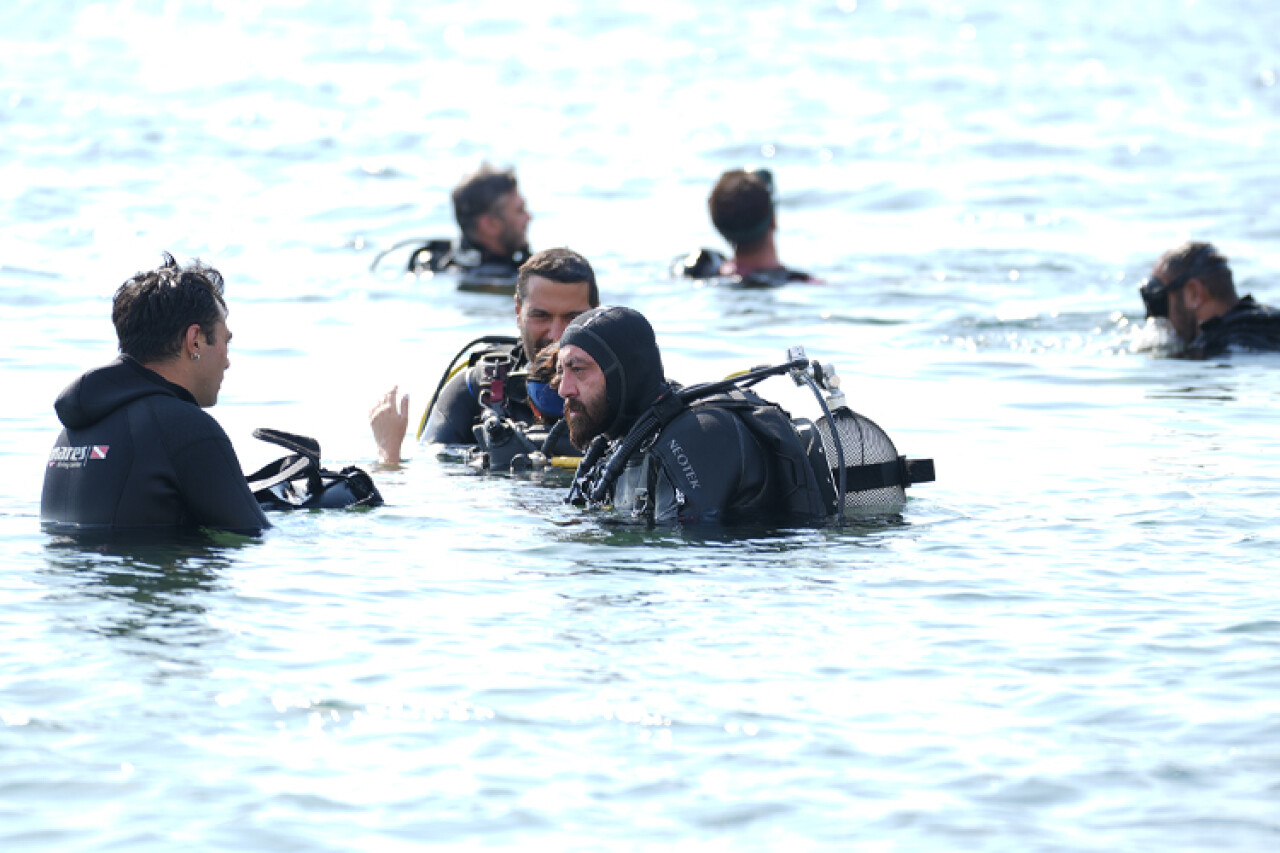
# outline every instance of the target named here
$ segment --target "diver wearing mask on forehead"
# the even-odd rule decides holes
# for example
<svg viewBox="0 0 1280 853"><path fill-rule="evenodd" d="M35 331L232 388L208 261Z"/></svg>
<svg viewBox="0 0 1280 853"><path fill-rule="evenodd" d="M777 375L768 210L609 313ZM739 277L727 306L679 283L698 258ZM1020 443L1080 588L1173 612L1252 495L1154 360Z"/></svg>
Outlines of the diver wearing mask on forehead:
<svg viewBox="0 0 1280 853"><path fill-rule="evenodd" d="M718 251L704 248L676 259L671 267L672 275L697 279L723 279L728 284L743 287L770 288L793 282L810 282L815 280L807 273L787 268L781 263L776 245L777 220L775 211L773 175L767 168L731 169L720 176L707 202L713 224L722 237L733 246L733 258L727 258Z"/></svg>
<svg viewBox="0 0 1280 853"><path fill-rule="evenodd" d="M568 326L560 340L557 378L571 441L584 452L568 501L582 505L609 506L649 523L759 520L769 522L815 521L842 514L845 507L862 504L854 492L900 510L903 487L933 479L932 465L897 456L892 444L874 424L843 408L835 411L844 421L833 431L872 435L887 455L872 460L867 453L839 450L837 463L826 454L821 424L792 420L785 411L755 394L748 386L769 376L823 370L800 356L784 365L749 371L742 377L685 389L667 380L652 327L641 313L626 307L601 307L585 313Z"/></svg>
<svg viewBox="0 0 1280 853"><path fill-rule="evenodd" d="M1152 274L1140 289L1148 317L1165 318L1185 347L1184 357L1195 359L1213 358L1233 351L1280 352L1280 310L1257 303L1250 295L1238 296L1227 260L1211 243L1188 242L1166 252L1155 265Z"/></svg>
<svg viewBox="0 0 1280 853"><path fill-rule="evenodd" d="M558 340L565 327L578 316L599 304L599 294L594 271L585 257L565 247L538 252L521 266L516 285L514 303L518 337L488 336L469 343L460 355L471 354L459 368L447 370L419 423L418 438L425 443L458 446L476 446L481 440L475 429L489 423L504 430L558 419L556 395L528 376L530 361L543 349ZM370 413L370 421L381 463L399 464L409 417L408 394L397 401L398 388L393 388L381 398ZM541 395L541 408L531 401L531 393ZM472 351L472 344L483 347Z"/></svg>

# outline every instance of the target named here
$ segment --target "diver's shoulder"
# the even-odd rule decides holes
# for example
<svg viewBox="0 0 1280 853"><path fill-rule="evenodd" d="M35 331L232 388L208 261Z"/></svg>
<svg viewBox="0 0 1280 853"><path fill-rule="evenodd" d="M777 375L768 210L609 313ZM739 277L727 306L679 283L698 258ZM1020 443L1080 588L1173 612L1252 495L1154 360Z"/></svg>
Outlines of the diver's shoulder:
<svg viewBox="0 0 1280 853"><path fill-rule="evenodd" d="M1251 295L1246 295L1226 313L1203 324L1197 337L1189 347L1189 351L1209 358L1234 352L1280 352L1280 309L1257 302Z"/></svg>
<svg viewBox="0 0 1280 853"><path fill-rule="evenodd" d="M230 441L224 429L210 413L193 402L169 395L153 395L139 399L134 405L144 407L151 415L151 422L159 439L170 449L185 447L211 438Z"/></svg>
<svg viewBox="0 0 1280 853"><path fill-rule="evenodd" d="M696 280L707 284L733 288L756 289L765 289L781 287L793 283L811 283L820 281L808 272L781 265L764 269L758 269L742 274L735 269L732 258L716 250L703 247L674 258L668 267L671 277Z"/></svg>
<svg viewBox="0 0 1280 853"><path fill-rule="evenodd" d="M510 255L497 255L463 241L458 243L445 239L432 239L425 242L411 252L406 270L420 277L448 276L455 279L458 290L513 295L520 266L530 257L528 249L522 249Z"/></svg>

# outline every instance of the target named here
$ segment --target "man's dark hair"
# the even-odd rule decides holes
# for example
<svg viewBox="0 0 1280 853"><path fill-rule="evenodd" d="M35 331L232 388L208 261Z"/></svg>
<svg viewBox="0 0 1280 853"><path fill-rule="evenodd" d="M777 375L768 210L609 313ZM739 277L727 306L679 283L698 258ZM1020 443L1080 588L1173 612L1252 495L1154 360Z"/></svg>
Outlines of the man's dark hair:
<svg viewBox="0 0 1280 853"><path fill-rule="evenodd" d="M1167 252L1159 259L1169 281L1184 277L1198 279L1204 284L1211 298L1218 301L1234 301L1237 297L1232 273L1227 260L1212 244L1204 242L1187 242Z"/></svg>
<svg viewBox="0 0 1280 853"><path fill-rule="evenodd" d="M452 196L456 220L463 235L470 238L478 219L485 214L493 212L499 200L507 194L517 190L517 180L513 169L497 170L484 162L476 172L465 177L453 191Z"/></svg>
<svg viewBox="0 0 1280 853"><path fill-rule="evenodd" d="M217 323L225 318L224 279L218 271L196 260L181 268L170 253L164 252L164 264L152 271L137 273L118 289L114 297L112 316L121 352L144 364L167 360L180 355L187 328L198 323L207 343L212 346Z"/></svg>
<svg viewBox="0 0 1280 853"><path fill-rule="evenodd" d="M516 293L521 300L527 298L529 276L536 275L559 283L568 284L584 282L589 283L589 306L595 309L599 304L599 294L594 271L585 257L567 248L560 247L541 251L533 255L519 268L516 286Z"/></svg>
<svg viewBox="0 0 1280 853"><path fill-rule="evenodd" d="M774 221L774 208L771 189L762 176L755 172L738 169L726 172L719 178L709 198L708 204L713 224L722 236L738 250L752 250L762 243Z"/></svg>

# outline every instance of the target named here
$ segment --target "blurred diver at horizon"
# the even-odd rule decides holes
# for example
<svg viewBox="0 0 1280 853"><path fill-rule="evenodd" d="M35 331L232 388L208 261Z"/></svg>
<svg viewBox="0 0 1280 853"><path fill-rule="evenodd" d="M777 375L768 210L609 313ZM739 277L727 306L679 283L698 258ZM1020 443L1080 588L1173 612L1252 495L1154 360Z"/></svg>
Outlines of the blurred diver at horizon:
<svg viewBox="0 0 1280 853"><path fill-rule="evenodd" d="M457 370L449 364L433 399L425 409L417 435L422 443L461 446L483 445L484 425L491 420L496 428L528 428L555 415L554 394L547 395L540 411L535 397L546 393L537 379L529 377L530 362L549 345L557 342L570 322L601 303L595 273L585 257L564 247L545 250L532 256L520 267L515 286L514 305L518 337L488 336L469 343L458 356L471 353L466 365ZM381 464L392 465L401 463L401 447L408 427L409 397L405 395L397 402L398 387L393 387L374 405L369 417ZM575 455L567 440L555 455ZM485 348L472 351L472 344L485 344Z"/></svg>
<svg viewBox="0 0 1280 853"><path fill-rule="evenodd" d="M815 282L808 273L784 267L780 259L776 243L777 221L774 198L773 174L765 168L726 170L717 181L708 200L710 216L716 229L733 248L733 256L728 258L716 250L704 248L674 260L671 270L673 275L697 279L722 279L741 287L776 287L792 282Z"/></svg>
<svg viewBox="0 0 1280 853"><path fill-rule="evenodd" d="M521 264L530 257L527 232L532 216L520 191L514 169L499 170L484 162L476 171L465 176L452 191L452 203L460 234L456 243L447 239L401 241L376 257L372 265L375 270L380 261L393 251L407 245L418 244L409 257L406 270L420 276L448 273L457 275L459 289L503 294L510 293Z"/></svg>
<svg viewBox="0 0 1280 853"><path fill-rule="evenodd" d="M1191 359L1213 358L1235 351L1280 352L1280 310L1257 303L1251 295L1238 296L1227 259L1212 244L1205 242L1187 242L1168 251L1157 261L1150 276L1140 289L1147 317L1165 320L1185 347L1180 356Z"/></svg>

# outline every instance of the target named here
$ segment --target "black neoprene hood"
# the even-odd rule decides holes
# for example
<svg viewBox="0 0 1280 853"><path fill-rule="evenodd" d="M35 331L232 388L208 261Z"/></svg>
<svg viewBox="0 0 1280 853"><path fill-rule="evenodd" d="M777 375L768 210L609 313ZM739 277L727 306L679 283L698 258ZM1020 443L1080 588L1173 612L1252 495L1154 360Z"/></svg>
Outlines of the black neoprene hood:
<svg viewBox="0 0 1280 853"><path fill-rule="evenodd" d="M666 387L661 357L652 327L644 316L634 309L623 307L599 307L580 315L569 324L560 340L561 347L572 345L583 350L595 360L605 375L608 425L604 432L611 437L617 437L627 431L638 416L647 410Z"/></svg>

